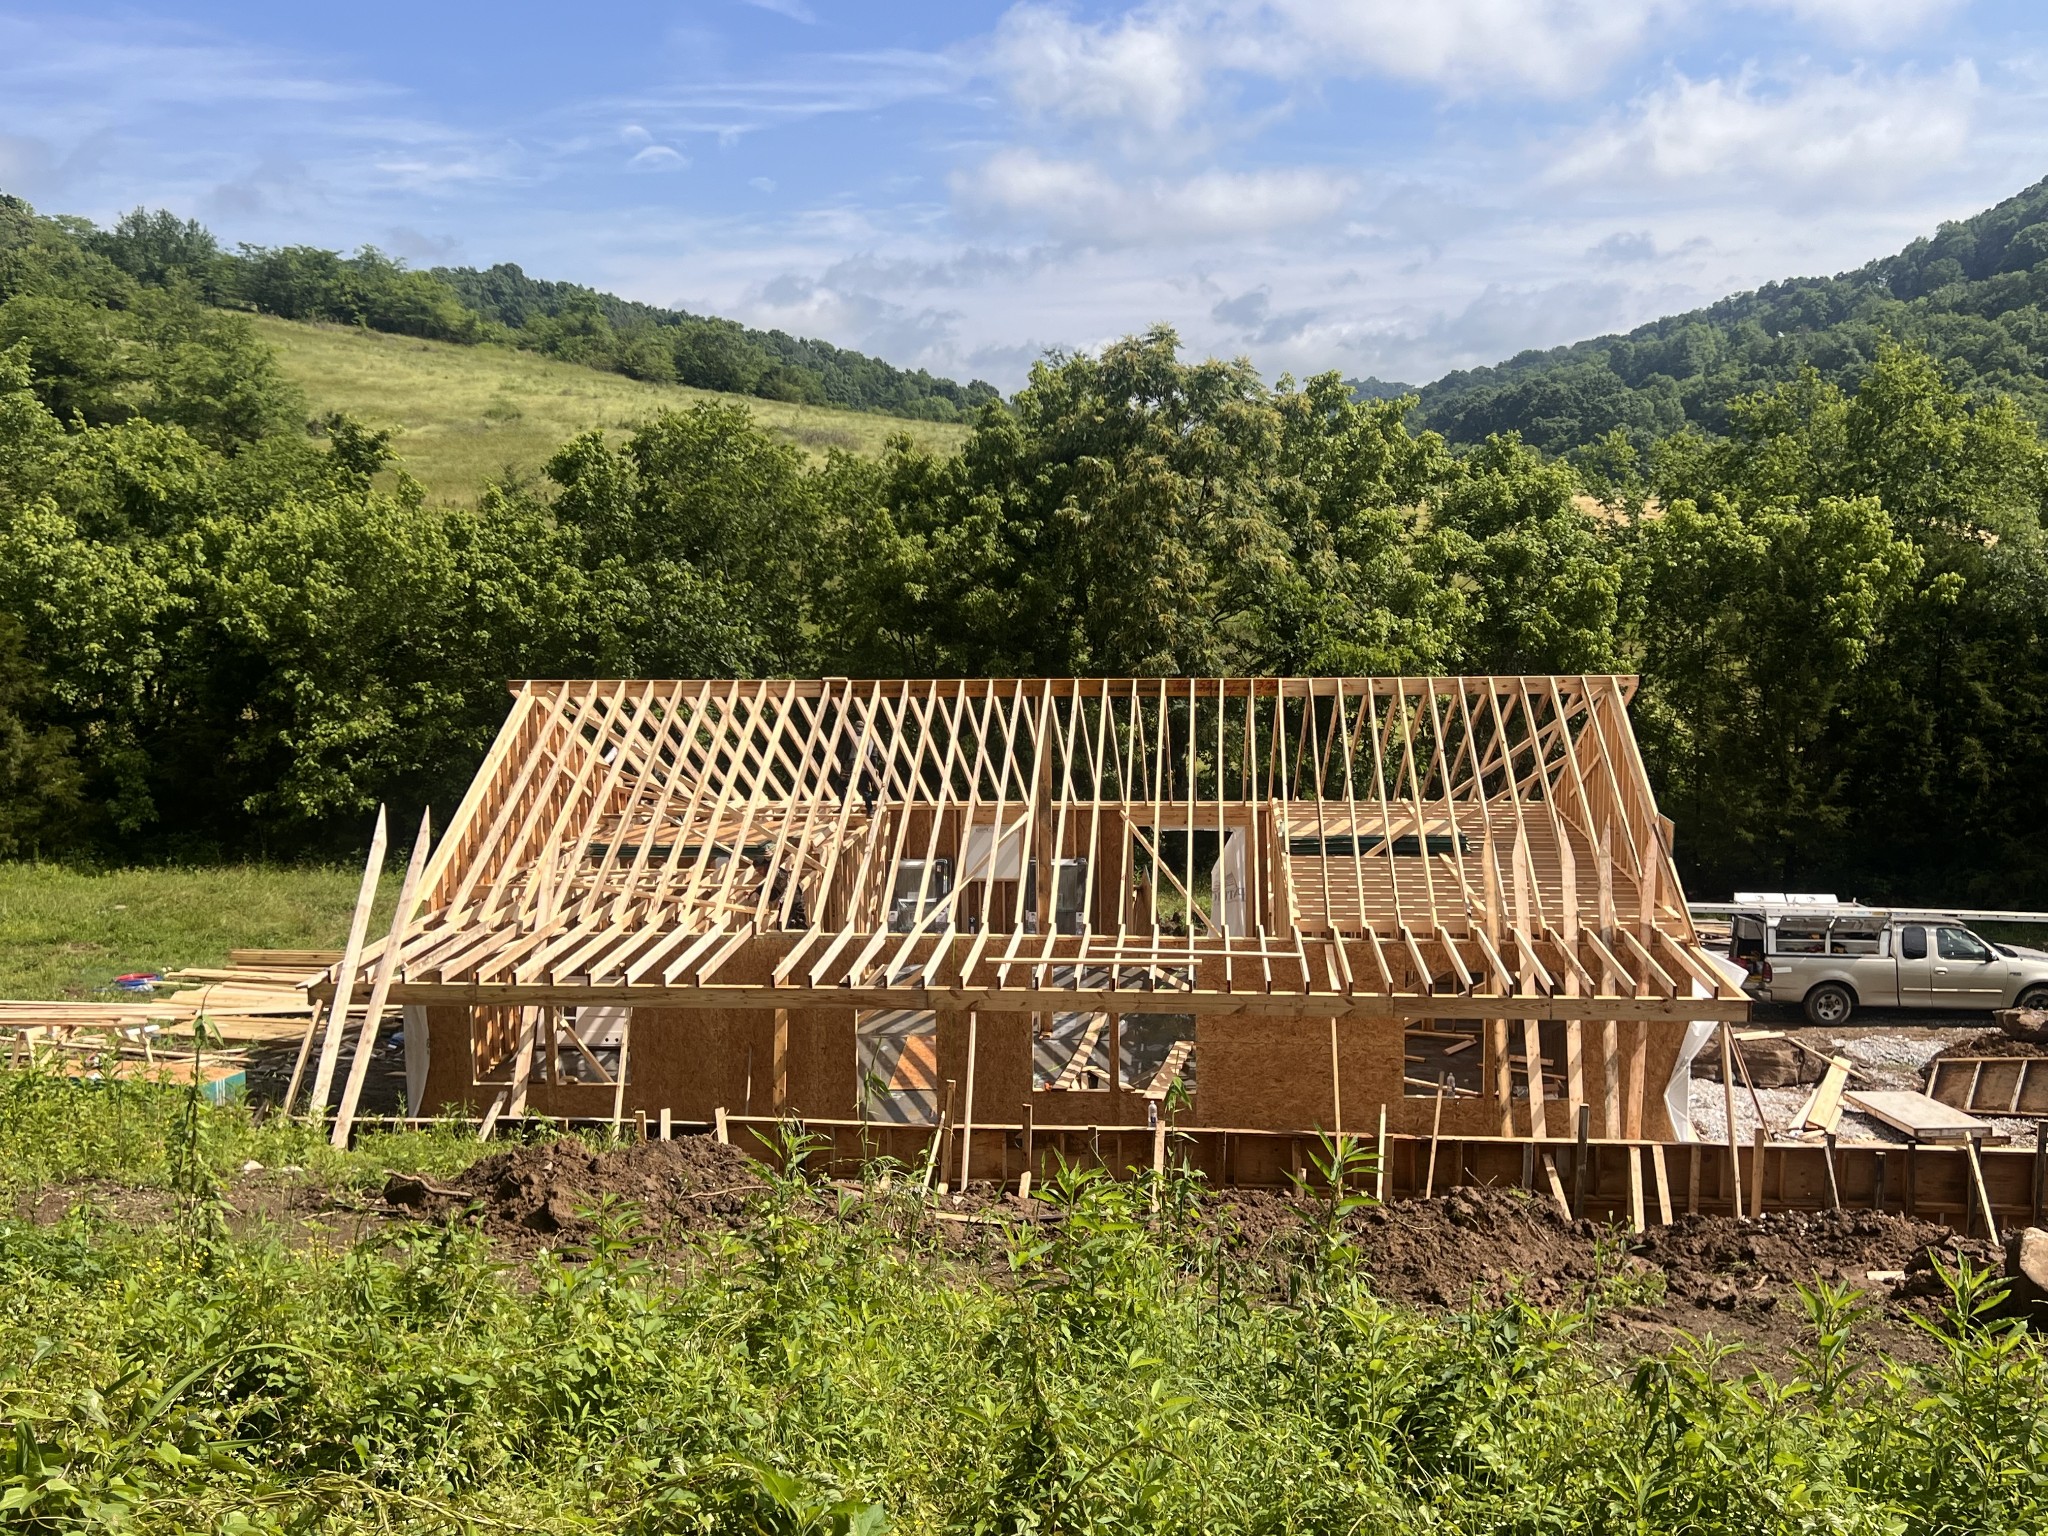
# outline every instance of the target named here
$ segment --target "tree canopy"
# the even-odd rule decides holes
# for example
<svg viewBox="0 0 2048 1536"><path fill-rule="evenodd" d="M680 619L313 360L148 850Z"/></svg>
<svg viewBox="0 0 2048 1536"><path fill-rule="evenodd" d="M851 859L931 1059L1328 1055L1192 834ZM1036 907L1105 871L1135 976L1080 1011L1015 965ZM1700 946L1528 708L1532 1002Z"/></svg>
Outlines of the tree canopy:
<svg viewBox="0 0 2048 1536"><path fill-rule="evenodd" d="M2048 459L2033 421L2010 400L1961 392L1926 352L1885 346L1851 391L1812 369L1728 403L1725 435L1682 429L1645 448L1618 431L1564 461L1501 433L1461 452L1416 423L1413 397L1361 401L1336 375L1266 385L1246 363L1188 360L1165 328L1040 363L1012 403L982 407L960 452L941 457L899 438L882 457L806 461L731 404L708 405L562 444L539 482L494 485L473 508L428 507L379 430L341 417L310 424L243 320L202 303L186 275L209 247L187 226L150 225L156 287L86 240L13 207L0 216L0 848L132 856L327 850L355 842L374 803L453 805L505 711L504 680L521 676L1641 672L1637 727L1689 878L1704 893L1750 884L2004 905L2048 903L2048 569L2043 566Z"/></svg>

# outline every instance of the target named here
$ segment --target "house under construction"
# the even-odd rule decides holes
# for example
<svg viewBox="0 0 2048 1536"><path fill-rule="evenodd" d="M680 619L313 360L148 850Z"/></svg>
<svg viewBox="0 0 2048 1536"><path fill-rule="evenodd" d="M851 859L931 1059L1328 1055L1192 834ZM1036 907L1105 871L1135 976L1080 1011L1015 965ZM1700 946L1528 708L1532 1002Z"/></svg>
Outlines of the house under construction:
<svg viewBox="0 0 2048 1536"><path fill-rule="evenodd" d="M1698 944L1627 715L1631 677L534 681L514 685L511 713L441 841L404 896L393 940L366 947L327 984L403 1005L413 1113L460 1105L483 1117L655 1118L665 1123L772 1116L928 1140L942 1116L973 1168L998 1177L1033 1136L1048 1146L1169 1118L1184 1131L1568 1138L1585 1104L1594 1136L1638 1142L1682 1138L1666 1088L1682 1070L1689 1022L1746 1017L1745 994Z"/></svg>

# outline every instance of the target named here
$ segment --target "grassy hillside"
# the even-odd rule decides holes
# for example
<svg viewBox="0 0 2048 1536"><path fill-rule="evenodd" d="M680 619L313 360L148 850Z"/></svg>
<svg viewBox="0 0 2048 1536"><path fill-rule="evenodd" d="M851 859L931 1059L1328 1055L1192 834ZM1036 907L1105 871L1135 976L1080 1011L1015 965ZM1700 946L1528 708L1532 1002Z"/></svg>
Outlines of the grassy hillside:
<svg viewBox="0 0 2048 1536"><path fill-rule="evenodd" d="M1789 279L1635 329L1545 351L1528 351L1493 367L1453 372L1423 388L1417 422L1467 444L1510 429L1547 452L1564 452L1620 428L1640 445L1690 426L1717 433L1726 427L1728 401L1793 379L1808 365L1842 388L1854 390L1886 343L1907 342L1940 359L1951 382L1975 394L2006 394L2037 419L2048 418L2048 180L1966 220L1951 223L1897 253L1835 277Z"/></svg>
<svg viewBox="0 0 2048 1536"><path fill-rule="evenodd" d="M470 500L485 480L512 470L530 477L569 436L592 428L627 429L663 408L681 408L705 400L742 401L765 429L821 458L832 447L872 454L899 431L939 451L952 451L965 439L965 427L716 393L675 385L644 383L620 375L498 346L467 346L337 326L257 316L253 322L316 412L342 410L373 426L397 428L395 446L404 465L439 500Z"/></svg>

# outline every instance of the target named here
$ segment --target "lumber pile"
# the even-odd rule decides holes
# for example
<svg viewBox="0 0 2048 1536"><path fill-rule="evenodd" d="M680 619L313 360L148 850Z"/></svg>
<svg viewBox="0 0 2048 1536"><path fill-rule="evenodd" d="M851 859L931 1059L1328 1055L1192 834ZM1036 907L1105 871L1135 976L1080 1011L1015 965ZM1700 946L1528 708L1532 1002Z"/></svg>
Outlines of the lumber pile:
<svg viewBox="0 0 2048 1536"><path fill-rule="evenodd" d="M137 1057L149 1068L173 1039L190 1037L199 1019L224 1043L248 1045L301 1037L314 1010L306 989L339 957L328 952L236 950L226 968L188 967L161 976L162 993L78 1001L0 998L0 1059L19 1066L46 1048L75 1057Z"/></svg>

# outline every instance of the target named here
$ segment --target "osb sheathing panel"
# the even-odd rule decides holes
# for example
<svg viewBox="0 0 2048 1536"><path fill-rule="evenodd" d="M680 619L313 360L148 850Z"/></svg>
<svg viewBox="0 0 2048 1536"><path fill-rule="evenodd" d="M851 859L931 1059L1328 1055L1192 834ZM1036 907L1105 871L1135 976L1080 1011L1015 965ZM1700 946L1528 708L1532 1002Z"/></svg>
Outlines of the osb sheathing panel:
<svg viewBox="0 0 2048 1536"><path fill-rule="evenodd" d="M1429 1134L1437 1111L1432 1095L1406 1095L1404 1027L1394 1020L1342 1021L1337 1028L1341 1107L1333 1093L1329 1019L1252 1020L1204 1018L1197 1022L1198 1087L1187 1123L1215 1127L1286 1130L1336 1128L1340 1106L1343 1130L1356 1134L1376 1133L1380 1106L1386 1105L1390 1134ZM1641 1135L1645 1139L1668 1139L1673 1132L1662 1099L1686 1025L1659 1021L1648 1024ZM1483 1097L1445 1100L1440 1131L1447 1136L1498 1135L1502 1126L1489 1054ZM1587 1101L1594 1106L1593 1134L1600 1135L1605 1083L1599 1024L1585 1026L1585 1080ZM1546 1103L1546 1131L1553 1139L1573 1136L1572 1111L1562 1099ZM1625 1083L1633 1024L1621 1023L1617 1030ZM1529 1105L1518 1099L1514 1109L1514 1133L1530 1134ZM1510 1048L1519 1060L1522 1026L1515 1020L1510 1027Z"/></svg>
<svg viewBox="0 0 2048 1536"><path fill-rule="evenodd" d="M856 1055L856 1012L849 1008L788 1010L789 1063L789 1112L824 1117L846 1117L858 1114L858 1079ZM757 1074L755 1105L763 1105L763 1091Z"/></svg>
<svg viewBox="0 0 2048 1536"><path fill-rule="evenodd" d="M425 1008L429 1064L421 1111L430 1115L450 1105L468 1108L496 1093L498 1089L478 1090L472 1084L470 1009L465 1005L432 1005Z"/></svg>
<svg viewBox="0 0 2048 1536"><path fill-rule="evenodd" d="M975 1037L974 1104L977 1120L1013 1123L1020 1121L1022 1106L1032 1097L1032 1014L1025 1013L979 1012L973 1016ZM946 1080L958 1084L954 1104L956 1119L965 1112L970 1013L945 1010L937 1013L936 1046L939 1090L942 1100Z"/></svg>

